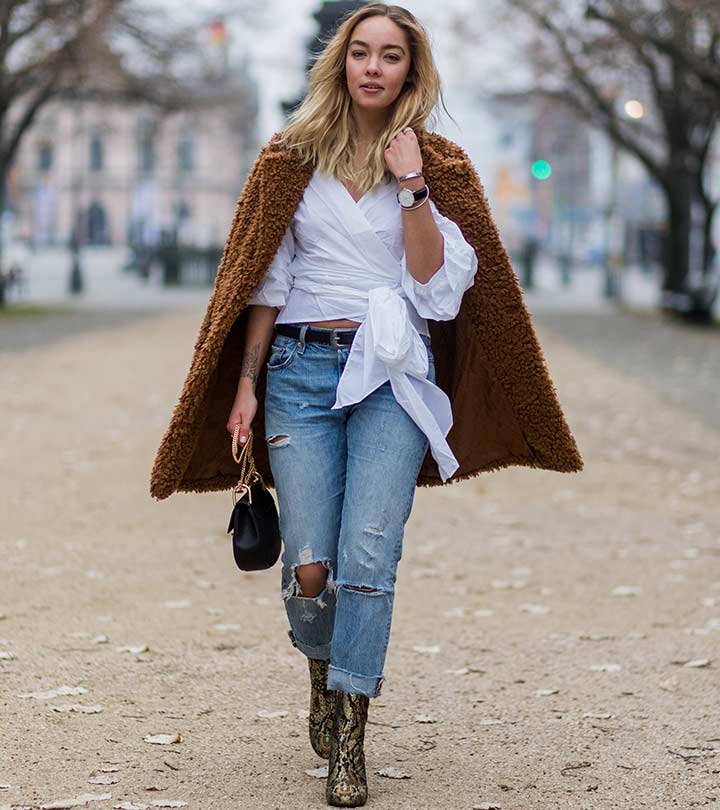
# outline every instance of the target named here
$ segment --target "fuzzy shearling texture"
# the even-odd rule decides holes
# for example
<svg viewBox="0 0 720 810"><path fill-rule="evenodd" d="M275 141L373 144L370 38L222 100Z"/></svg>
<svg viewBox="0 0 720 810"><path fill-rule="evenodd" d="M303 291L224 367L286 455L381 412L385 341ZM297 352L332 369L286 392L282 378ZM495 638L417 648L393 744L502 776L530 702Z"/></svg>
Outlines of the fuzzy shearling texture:
<svg viewBox="0 0 720 810"><path fill-rule="evenodd" d="M447 439L460 465L453 476L443 483L429 449L417 477L417 486L440 486L513 465L565 472L581 471L584 463L563 413L516 276L495 224L480 180L465 150L444 136L421 129L416 131L423 159L423 170L438 211L455 222L477 253L478 267L473 286L465 292L458 315L451 321L428 321L436 369L436 381L451 399L454 422ZM158 449L151 474L150 494L160 501L177 491L198 492L230 489L238 482L239 468L231 454L231 438L226 428L239 377L249 300L269 267L314 171L312 164L302 164L296 154L276 143L277 132L262 148L252 167L238 201L211 297L195 344L191 364L169 424ZM267 486L274 487L264 436L264 404L266 369L262 366L257 385L258 412L253 423L255 463Z"/></svg>

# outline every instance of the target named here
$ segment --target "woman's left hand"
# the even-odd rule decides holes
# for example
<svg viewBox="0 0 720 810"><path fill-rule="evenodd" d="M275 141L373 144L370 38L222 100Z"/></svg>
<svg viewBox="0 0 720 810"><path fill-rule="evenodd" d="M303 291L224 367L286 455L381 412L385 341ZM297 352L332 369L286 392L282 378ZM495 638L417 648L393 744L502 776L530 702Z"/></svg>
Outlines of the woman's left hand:
<svg viewBox="0 0 720 810"><path fill-rule="evenodd" d="M409 126L395 135L389 146L384 151L385 160L388 168L396 178L408 173L422 170L422 157L416 134Z"/></svg>

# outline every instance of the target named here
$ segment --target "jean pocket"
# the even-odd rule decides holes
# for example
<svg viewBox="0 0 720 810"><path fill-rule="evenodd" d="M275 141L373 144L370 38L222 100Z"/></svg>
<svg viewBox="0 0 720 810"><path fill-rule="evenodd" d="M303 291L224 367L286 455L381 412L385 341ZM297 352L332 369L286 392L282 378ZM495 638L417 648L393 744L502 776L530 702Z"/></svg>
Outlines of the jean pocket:
<svg viewBox="0 0 720 810"><path fill-rule="evenodd" d="M267 370L275 370L285 368L290 365L297 353L298 345L298 341L288 336L276 335L271 347L269 356L266 364Z"/></svg>

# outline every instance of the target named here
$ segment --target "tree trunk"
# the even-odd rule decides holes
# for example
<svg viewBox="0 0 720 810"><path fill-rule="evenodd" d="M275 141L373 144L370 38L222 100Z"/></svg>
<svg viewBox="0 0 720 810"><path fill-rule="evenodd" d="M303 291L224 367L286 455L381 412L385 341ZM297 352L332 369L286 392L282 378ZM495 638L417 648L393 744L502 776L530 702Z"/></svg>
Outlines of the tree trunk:
<svg viewBox="0 0 720 810"><path fill-rule="evenodd" d="M0 308L4 308L7 302L6 298L7 278L5 271L5 263L3 237L3 230L0 226ZM3 160L0 164L0 222L5 209L7 184L8 168ZM0 122L0 132L1 130L1 120Z"/></svg>
<svg viewBox="0 0 720 810"><path fill-rule="evenodd" d="M670 313L695 322L708 323L713 320L713 307L718 294L718 281L714 266L715 249L712 240L712 227L715 205L704 200L700 193L700 178L688 171L678 171L673 174L666 196L668 211L668 229L663 254L664 276L662 286L662 308Z"/></svg>

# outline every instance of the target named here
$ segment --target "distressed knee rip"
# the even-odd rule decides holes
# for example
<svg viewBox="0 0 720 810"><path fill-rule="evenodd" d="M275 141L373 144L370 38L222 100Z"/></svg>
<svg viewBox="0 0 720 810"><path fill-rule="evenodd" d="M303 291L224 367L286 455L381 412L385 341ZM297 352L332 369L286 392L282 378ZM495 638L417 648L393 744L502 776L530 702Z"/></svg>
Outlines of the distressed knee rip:
<svg viewBox="0 0 720 810"><path fill-rule="evenodd" d="M290 437L285 434L278 434L267 437L267 440L269 445L276 447L286 446L290 441Z"/></svg>
<svg viewBox="0 0 720 810"><path fill-rule="evenodd" d="M282 597L286 599L292 596L299 597L314 602L321 608L326 607L326 603L323 597L323 592L327 589L328 593L333 591L335 587L331 562L328 558L317 560L312 559L312 550L310 546L305 546L300 553L300 562L296 563L291 566L291 575L289 583L282 591ZM320 593L313 597L307 597L303 595L301 584L297 577L297 568L314 563L319 563L323 564L327 571L326 581L324 586ZM306 612L304 616L309 622L314 618L314 614Z"/></svg>

